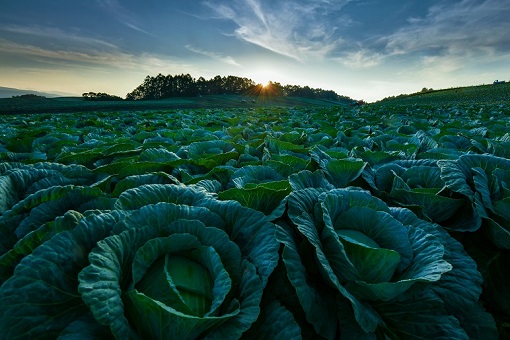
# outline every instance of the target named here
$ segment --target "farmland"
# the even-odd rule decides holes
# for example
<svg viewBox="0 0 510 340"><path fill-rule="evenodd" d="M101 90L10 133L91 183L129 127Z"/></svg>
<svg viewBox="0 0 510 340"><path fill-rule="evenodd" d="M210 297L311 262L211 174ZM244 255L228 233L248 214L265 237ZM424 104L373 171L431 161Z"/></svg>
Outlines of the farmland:
<svg viewBox="0 0 510 340"><path fill-rule="evenodd" d="M381 104L424 105L467 104L472 104L474 105L482 103L497 104L507 104L510 100L510 83L506 82L498 85L493 84L434 90L430 89L428 91L420 92L408 95L402 95L395 97L387 98L379 102Z"/></svg>
<svg viewBox="0 0 510 340"><path fill-rule="evenodd" d="M104 112L127 111L136 111L178 109L196 109L241 107L246 108L280 106L326 106L347 105L348 101L341 102L322 99L316 99L297 97L274 97L270 98L246 95L208 95L197 97L177 97L164 99L154 100L120 101L87 101L80 97L65 97L51 98L39 97L25 98L21 97L13 98L0 98L0 114L54 113L71 112L84 112L99 111Z"/></svg>
<svg viewBox="0 0 510 340"><path fill-rule="evenodd" d="M242 98L224 97L150 103L120 103L80 110L86 103L59 104L57 99L42 105L27 103L25 115L21 104L4 109L0 118L0 327L7 338L48 338L80 336L92 338L157 338L162 334L177 338L273 337L278 334L291 338L427 337L496 339L510 336L510 291L506 277L510 267L510 106L507 83L493 87L455 89L394 98L360 107L295 98L277 102L239 104Z"/></svg>

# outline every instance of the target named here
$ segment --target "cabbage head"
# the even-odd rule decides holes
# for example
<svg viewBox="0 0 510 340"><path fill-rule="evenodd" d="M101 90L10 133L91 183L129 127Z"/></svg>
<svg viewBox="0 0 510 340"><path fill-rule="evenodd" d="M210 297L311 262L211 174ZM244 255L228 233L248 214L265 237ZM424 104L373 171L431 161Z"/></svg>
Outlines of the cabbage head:
<svg viewBox="0 0 510 340"><path fill-rule="evenodd" d="M277 265L279 244L274 237L275 228L263 214L232 201L219 201L198 187L170 185L145 185L122 192L115 204L115 211L91 211L71 230L60 233L40 246L17 266L13 276L0 287L0 327L5 338L43 338L70 337L87 334L92 338L147 339L239 338L259 316L262 293L269 276Z"/></svg>
<svg viewBox="0 0 510 340"><path fill-rule="evenodd" d="M294 288L307 321L320 336L331 339L338 337L353 338L453 338L457 339L478 338L498 338L494 321L478 302L481 291L482 278L474 261L465 253L461 244L453 239L438 225L418 219L410 210L403 208L390 208L381 200L358 188L334 189L307 188L295 191L288 197L288 220L279 223L277 238L283 245L282 258L286 268L288 279Z"/></svg>
<svg viewBox="0 0 510 340"><path fill-rule="evenodd" d="M387 163L373 166L363 172L363 177L370 186L376 196L393 205L407 208L411 210L421 218L433 222L448 225L463 225L472 223L473 212L466 211L466 206L470 203L463 197L456 197L445 188L445 184L440 176L440 169L434 160L398 160Z"/></svg>
<svg viewBox="0 0 510 340"><path fill-rule="evenodd" d="M510 160L492 155L465 154L456 160L443 160L438 162L441 169L441 176L450 189L468 198L470 205L479 217L478 223L472 225L467 231L476 231L481 227L490 240L500 249L510 249Z"/></svg>

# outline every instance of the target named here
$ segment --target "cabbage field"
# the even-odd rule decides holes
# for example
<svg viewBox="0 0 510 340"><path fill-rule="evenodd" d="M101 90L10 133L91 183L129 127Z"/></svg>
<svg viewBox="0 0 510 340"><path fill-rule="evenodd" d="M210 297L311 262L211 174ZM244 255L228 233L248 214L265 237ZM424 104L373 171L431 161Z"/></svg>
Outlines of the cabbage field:
<svg viewBox="0 0 510 340"><path fill-rule="evenodd" d="M0 339L192 339L196 338L225 339L300 339L493 339L510 337L510 106L506 103L463 103L445 105L370 105L362 107L267 107L17 115L0 115Z"/></svg>

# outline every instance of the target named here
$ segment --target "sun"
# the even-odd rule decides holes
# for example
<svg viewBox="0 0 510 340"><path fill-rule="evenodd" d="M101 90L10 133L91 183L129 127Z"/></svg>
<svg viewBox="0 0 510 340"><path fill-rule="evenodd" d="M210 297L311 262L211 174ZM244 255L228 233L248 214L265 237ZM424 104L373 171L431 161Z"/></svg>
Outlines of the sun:
<svg viewBox="0 0 510 340"><path fill-rule="evenodd" d="M259 69L254 72L250 78L254 80L257 84L260 84L264 88L268 87L272 81L277 81L278 77L277 73L271 70L267 69Z"/></svg>

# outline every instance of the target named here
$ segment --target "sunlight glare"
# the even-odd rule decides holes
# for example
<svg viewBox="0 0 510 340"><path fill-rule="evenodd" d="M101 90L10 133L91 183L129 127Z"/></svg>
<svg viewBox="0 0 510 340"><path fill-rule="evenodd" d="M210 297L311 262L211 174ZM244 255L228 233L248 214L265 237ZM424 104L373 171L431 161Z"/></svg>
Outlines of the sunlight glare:
<svg viewBox="0 0 510 340"><path fill-rule="evenodd" d="M278 77L277 73L267 69L262 69L254 72L252 76L250 78L256 82L257 84L261 84L264 88L268 86L269 85L271 81L278 81Z"/></svg>

